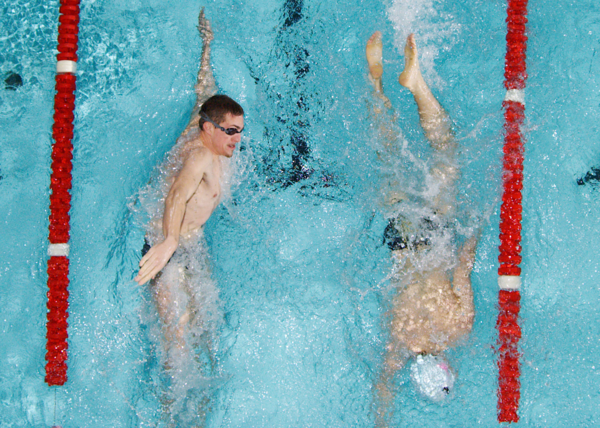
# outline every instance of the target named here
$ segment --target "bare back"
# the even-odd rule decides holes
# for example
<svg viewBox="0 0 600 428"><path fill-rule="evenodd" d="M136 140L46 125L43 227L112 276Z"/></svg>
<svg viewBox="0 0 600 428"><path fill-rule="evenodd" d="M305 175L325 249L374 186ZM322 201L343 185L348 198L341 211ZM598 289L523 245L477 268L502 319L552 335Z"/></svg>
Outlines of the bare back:
<svg viewBox="0 0 600 428"><path fill-rule="evenodd" d="M416 277L395 299L393 311L392 333L396 341L402 346L414 353L429 353L436 354L441 352L454 344L471 330L474 314L472 301L465 301L453 291L448 273L441 270L435 270Z"/></svg>

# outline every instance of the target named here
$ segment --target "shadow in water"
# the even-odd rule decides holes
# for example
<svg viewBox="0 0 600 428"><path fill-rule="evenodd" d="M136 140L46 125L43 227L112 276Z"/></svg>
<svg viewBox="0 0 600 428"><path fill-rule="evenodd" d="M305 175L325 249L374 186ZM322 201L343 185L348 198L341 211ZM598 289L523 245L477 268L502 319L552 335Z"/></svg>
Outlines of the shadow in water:
<svg viewBox="0 0 600 428"><path fill-rule="evenodd" d="M23 85L23 81L21 76L18 73L10 71L4 80L5 88L11 90L16 90Z"/></svg>
<svg viewBox="0 0 600 428"><path fill-rule="evenodd" d="M577 184L580 185L584 185L588 184L597 185L600 183L600 168L598 167L592 167L584 176L578 179L577 180Z"/></svg>
<svg viewBox="0 0 600 428"><path fill-rule="evenodd" d="M298 185L300 194L319 196L329 199L345 199L345 197L333 194L330 188L336 186L334 174L324 171L319 165L319 161L313 158L311 146L311 122L315 113L309 105L316 97L313 84L310 80L311 64L311 54L303 40L310 40L312 29L305 26L304 4L303 0L285 0L281 10L280 24L272 51L267 63L272 65L269 72L260 74L257 69L249 64L250 73L257 84L261 85L267 94L268 103L274 107L274 125L266 128L264 136L269 145L267 151L261 158L260 164L269 185L278 189Z"/></svg>

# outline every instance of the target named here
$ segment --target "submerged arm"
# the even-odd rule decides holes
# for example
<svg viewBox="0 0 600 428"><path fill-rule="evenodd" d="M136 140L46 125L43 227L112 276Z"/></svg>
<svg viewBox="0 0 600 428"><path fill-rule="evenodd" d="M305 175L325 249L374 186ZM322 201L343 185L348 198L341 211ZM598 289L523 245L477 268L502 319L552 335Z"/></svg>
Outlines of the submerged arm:
<svg viewBox="0 0 600 428"><path fill-rule="evenodd" d="M152 247L139 263L140 270L135 279L140 285L155 277L165 266L177 248L182 224L186 211L187 203L196 191L208 167L210 157L206 149L197 149L189 155L174 182L165 201L165 208L163 218L163 230L164 240Z"/></svg>
<svg viewBox="0 0 600 428"><path fill-rule="evenodd" d="M393 395L391 387L395 373L404 367L410 356L407 350L400 345L394 338L388 348L388 352L384 362L384 366L376 386L376 395L374 405L374 409L376 416L376 427L379 428L387 427L393 415Z"/></svg>

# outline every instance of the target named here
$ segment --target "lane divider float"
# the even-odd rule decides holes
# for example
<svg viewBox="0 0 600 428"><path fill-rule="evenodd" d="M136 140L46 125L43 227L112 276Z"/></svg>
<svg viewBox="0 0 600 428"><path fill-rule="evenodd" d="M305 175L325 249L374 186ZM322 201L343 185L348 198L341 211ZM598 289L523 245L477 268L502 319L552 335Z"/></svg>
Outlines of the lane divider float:
<svg viewBox="0 0 600 428"><path fill-rule="evenodd" d="M499 293L499 312L497 322L499 348L498 365L498 399L497 406L499 422L518 422L519 418L518 414L520 394L520 368L518 343L522 333L517 319L520 311L521 267L521 234L524 138L522 132L525 115L526 47L527 0L508 0L507 11L507 48L505 62L505 87L507 91L503 104L505 120L504 128L503 165L503 192L500 216L500 248L498 277Z"/></svg>
<svg viewBox="0 0 600 428"><path fill-rule="evenodd" d="M79 13L79 0L61 0L58 33L58 50L56 72L56 93L54 103L54 122L52 130L53 139L50 187L51 191L50 200L48 264L47 320L46 369L45 381L49 386L62 385L67 381L68 293L70 219L69 214L71 203L70 191L71 187L73 123L74 117L76 80Z"/></svg>

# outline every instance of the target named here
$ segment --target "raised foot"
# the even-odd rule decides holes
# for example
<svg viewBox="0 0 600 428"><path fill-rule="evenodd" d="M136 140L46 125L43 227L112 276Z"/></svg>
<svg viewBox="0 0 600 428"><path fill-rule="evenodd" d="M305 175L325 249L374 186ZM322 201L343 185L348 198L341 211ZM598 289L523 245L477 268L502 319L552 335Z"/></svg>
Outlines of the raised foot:
<svg viewBox="0 0 600 428"><path fill-rule="evenodd" d="M405 57L405 67L398 80L400 84L412 91L417 85L423 81L423 78L421 74L418 59L418 53L414 36L414 34L410 34L407 39L404 51Z"/></svg>
<svg viewBox="0 0 600 428"><path fill-rule="evenodd" d="M369 67L369 72L372 78L377 80L381 79L383 71L382 64L382 36L380 31L376 31L370 38L367 43L366 50L366 54Z"/></svg>

